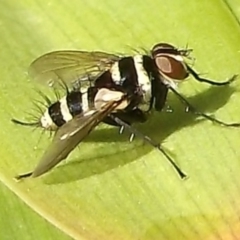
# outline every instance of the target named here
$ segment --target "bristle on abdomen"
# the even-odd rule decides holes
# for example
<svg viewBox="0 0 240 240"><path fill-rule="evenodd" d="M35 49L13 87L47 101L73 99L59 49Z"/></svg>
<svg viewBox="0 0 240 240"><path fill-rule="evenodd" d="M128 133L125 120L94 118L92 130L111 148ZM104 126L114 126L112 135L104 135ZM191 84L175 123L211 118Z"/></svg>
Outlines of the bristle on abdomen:
<svg viewBox="0 0 240 240"><path fill-rule="evenodd" d="M85 95L78 91L75 90L71 91L66 91L66 95L63 97L52 103L49 98L42 94L41 95L44 99L45 100L45 104L41 103L42 105L46 105L47 107L44 112L41 108L41 112L39 109L40 109L39 103L38 101L37 108L40 113L43 114L39 117L34 116L35 121L31 122L26 122L15 119L10 119L13 123L25 126L38 127L42 128L49 131L55 131L60 127L70 120L75 116L82 113L84 109L82 102L82 95Z"/></svg>

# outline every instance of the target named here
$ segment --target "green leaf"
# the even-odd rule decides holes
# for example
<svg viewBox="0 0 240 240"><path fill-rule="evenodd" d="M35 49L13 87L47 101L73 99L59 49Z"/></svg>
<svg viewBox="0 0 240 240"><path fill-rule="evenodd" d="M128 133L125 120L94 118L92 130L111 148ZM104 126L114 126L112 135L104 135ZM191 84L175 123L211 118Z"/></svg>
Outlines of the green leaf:
<svg viewBox="0 0 240 240"><path fill-rule="evenodd" d="M8 240L15 239L27 239L25 240L39 239L39 238L48 240L55 239L71 239L65 235L59 230L51 226L45 219L40 217L34 212L25 204L12 192L8 189L1 183L0 188L1 203L0 214L1 218L0 219L0 224L1 228L0 235L0 239Z"/></svg>
<svg viewBox="0 0 240 240"><path fill-rule="evenodd" d="M29 65L35 58L47 52L59 49L74 49L97 50L133 54L133 48L143 48L150 49L156 42L168 42L183 48L187 43L194 51L195 62L194 68L208 77L220 81L240 72L239 40L238 5L237 1L204 0L166 1L101 1L53 0L32 1L28 0L18 1L13 0L0 2L0 27L1 37L0 46L1 60L0 64L1 74L0 114L1 118L1 145L0 180L32 209L69 236L76 239L139 239L143 240L162 239L236 239L240 235L239 214L240 185L238 179L240 168L239 162L240 150L239 129L221 127L200 119L190 113L186 113L184 107L173 94L169 94L168 103L174 109L173 113L155 113L147 123L136 127L163 144L189 177L187 181L181 181L161 153L144 144L137 138L131 145L128 141L128 133L119 136L117 129L102 125L61 164L46 175L36 179L30 179L17 184L12 177L33 169L51 140L47 134L12 124L10 120L13 117L21 119L27 118L26 112L34 114L33 99L39 99L34 89L41 89L52 95L51 91L36 84L27 77L26 72ZM240 121L238 80L229 87L212 87L190 79L179 87L179 91L201 111L212 113L218 118L228 122ZM68 239L67 235L62 235L50 224L43 230L44 222L9 193L0 201L12 204L7 214L12 217L7 217L3 226L11 225L16 214L24 229L17 236L5 226L1 231L2 239L25 239L27 233L32 240L41 234L42 239ZM34 225L34 232L28 222L30 218Z"/></svg>

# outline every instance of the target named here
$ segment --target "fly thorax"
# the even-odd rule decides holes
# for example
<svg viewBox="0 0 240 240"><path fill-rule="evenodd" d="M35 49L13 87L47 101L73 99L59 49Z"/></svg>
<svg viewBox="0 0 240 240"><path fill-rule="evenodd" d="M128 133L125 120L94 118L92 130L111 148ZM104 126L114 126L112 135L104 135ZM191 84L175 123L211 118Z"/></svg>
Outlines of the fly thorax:
<svg viewBox="0 0 240 240"><path fill-rule="evenodd" d="M151 80L148 74L143 65L143 56L141 55L135 55L134 58L135 67L137 72L138 79L139 93L141 96L141 100L139 106L139 107L142 111L146 111L149 109L149 105L152 93L151 92Z"/></svg>
<svg viewBox="0 0 240 240"><path fill-rule="evenodd" d="M121 75L119 69L119 67L118 62L115 62L112 66L110 70L111 74L111 76L115 84L120 85L122 84Z"/></svg>

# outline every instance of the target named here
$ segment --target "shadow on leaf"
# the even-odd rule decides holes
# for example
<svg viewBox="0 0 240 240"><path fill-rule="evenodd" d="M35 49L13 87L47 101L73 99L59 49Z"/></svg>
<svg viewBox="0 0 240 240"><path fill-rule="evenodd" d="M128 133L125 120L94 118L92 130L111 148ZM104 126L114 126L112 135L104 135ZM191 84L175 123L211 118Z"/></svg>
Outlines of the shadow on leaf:
<svg viewBox="0 0 240 240"><path fill-rule="evenodd" d="M128 143L128 136L125 131L123 135L118 134L118 129L113 127L94 130L84 142L103 142L108 143L99 151L93 151L90 153L88 158L77 158L55 168L50 174L45 177L44 182L47 184L56 184L69 182L83 179L94 175L103 173L110 170L132 162L145 155L154 149L152 147L146 144L143 145L139 140L136 140L132 143ZM194 125L203 120L204 119L195 119L198 117L191 113L185 111L185 107L171 93L171 107L175 110L171 113L163 112L160 113L156 112L146 123L135 126L138 130L159 142L163 142L170 135L177 132L180 129ZM225 87L211 87L203 92L187 99L198 109L203 112L213 112L225 105L234 91L234 87L229 86ZM218 116L218 118L226 122L230 120L222 119ZM118 149L115 151L111 148ZM105 153L110 152L109 155Z"/></svg>

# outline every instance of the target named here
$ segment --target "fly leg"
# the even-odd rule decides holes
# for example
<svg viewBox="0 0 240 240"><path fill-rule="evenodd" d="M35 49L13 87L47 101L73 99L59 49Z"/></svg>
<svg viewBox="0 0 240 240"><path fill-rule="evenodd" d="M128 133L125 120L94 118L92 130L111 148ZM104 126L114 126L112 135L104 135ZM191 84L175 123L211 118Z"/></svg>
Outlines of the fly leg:
<svg viewBox="0 0 240 240"><path fill-rule="evenodd" d="M199 111L190 103L179 93L173 88L169 86L169 87L171 90L186 107L187 107L188 111L190 111L195 114L200 116L213 122L223 126L230 127L240 127L240 123L227 123L217 119L211 116Z"/></svg>
<svg viewBox="0 0 240 240"><path fill-rule="evenodd" d="M139 137L152 146L162 152L162 153L171 164L174 168L180 177L182 179L188 178L187 177L187 176L180 168L175 162L166 152L163 148L160 143L155 142L154 140L147 136L143 134L136 129L131 126L115 116L111 114L108 116L111 118L120 125L129 130L134 137L134 135L138 137Z"/></svg>
<svg viewBox="0 0 240 240"><path fill-rule="evenodd" d="M208 79L202 78L189 66L187 64L187 69L188 71L196 80L200 82L204 82L209 84L217 86L221 86L228 85L234 81L235 81L238 76L239 75L234 75L226 81L222 82L216 82Z"/></svg>

